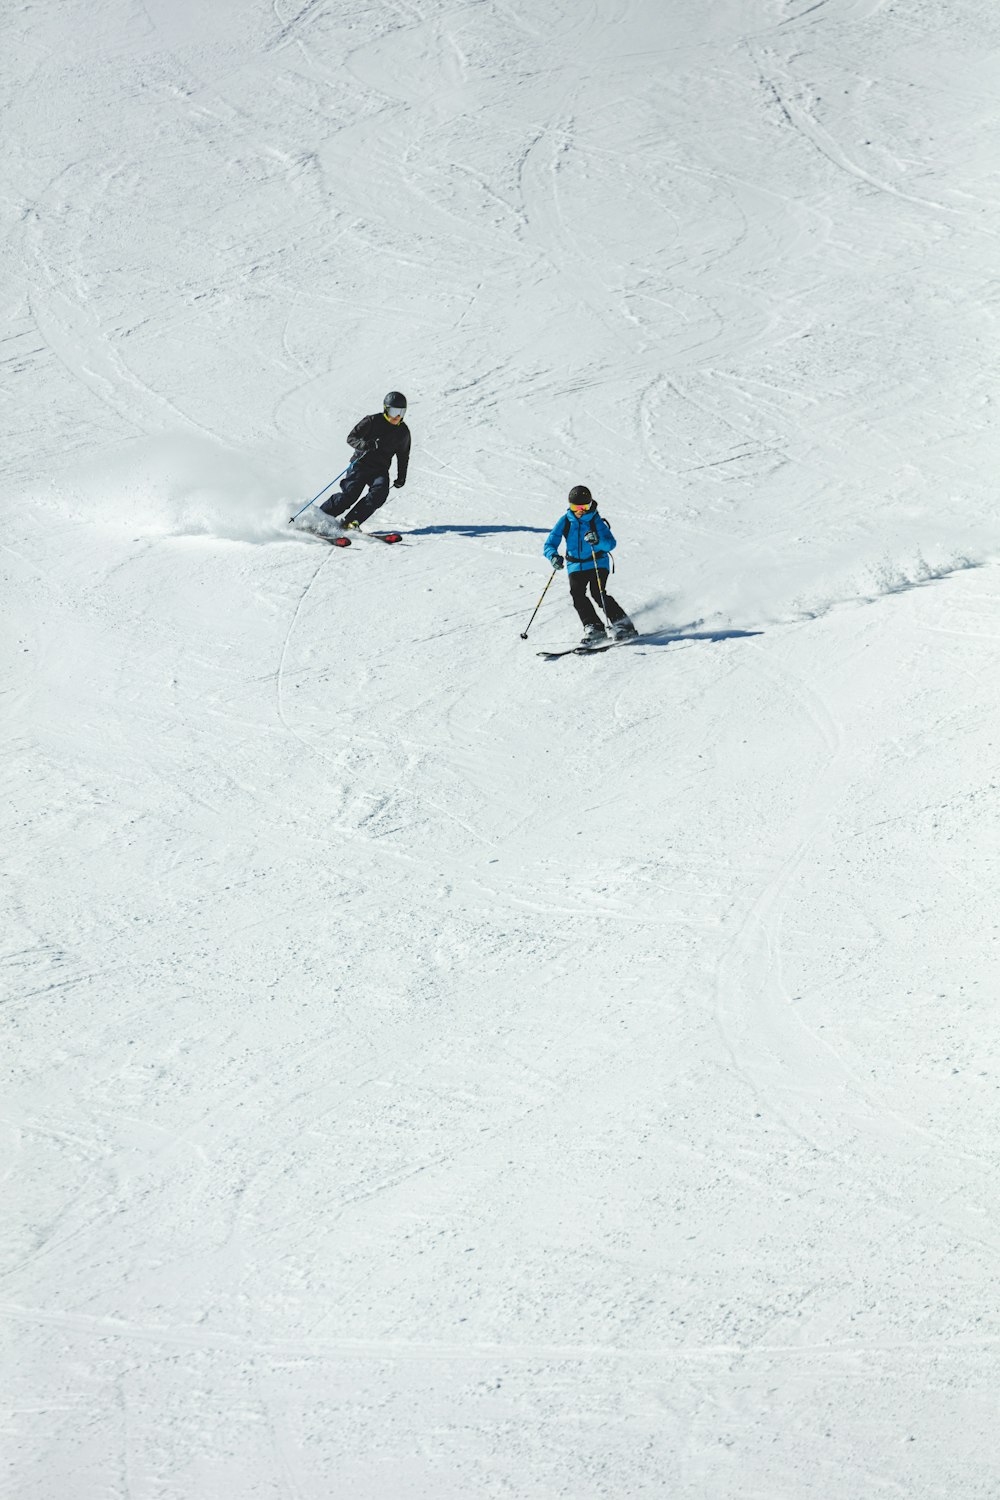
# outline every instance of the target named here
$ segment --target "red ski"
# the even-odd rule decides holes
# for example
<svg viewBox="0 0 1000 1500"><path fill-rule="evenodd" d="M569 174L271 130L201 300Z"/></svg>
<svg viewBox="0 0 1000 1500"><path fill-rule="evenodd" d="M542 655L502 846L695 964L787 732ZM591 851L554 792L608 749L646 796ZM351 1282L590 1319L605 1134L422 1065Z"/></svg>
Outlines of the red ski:
<svg viewBox="0 0 1000 1500"><path fill-rule="evenodd" d="M376 540L389 544L395 544L403 540L402 534L397 532L379 533L365 532L355 529L353 535L346 535L329 536L314 532L318 539L326 542L334 546L343 548L351 546L354 535L360 536L366 539Z"/></svg>

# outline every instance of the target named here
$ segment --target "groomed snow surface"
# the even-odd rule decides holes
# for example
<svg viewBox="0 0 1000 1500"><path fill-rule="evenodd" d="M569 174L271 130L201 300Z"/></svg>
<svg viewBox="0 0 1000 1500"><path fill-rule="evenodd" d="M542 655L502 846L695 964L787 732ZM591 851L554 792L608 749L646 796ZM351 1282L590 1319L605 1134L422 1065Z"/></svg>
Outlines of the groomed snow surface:
<svg viewBox="0 0 1000 1500"><path fill-rule="evenodd" d="M24 0L0 16L2 397L3 779L3 1496L15 1500L995 1500L1000 1491L1000 1276L997 765L1000 640L998 457L1000 6L990 0L555 0ZM346 431L393 386L409 394L414 462L379 518L405 540L336 550L287 526L288 516L347 462ZM590 484L620 540L612 588L646 638L593 659L540 660L580 635L562 576L520 639L548 576L540 544L579 482Z"/></svg>

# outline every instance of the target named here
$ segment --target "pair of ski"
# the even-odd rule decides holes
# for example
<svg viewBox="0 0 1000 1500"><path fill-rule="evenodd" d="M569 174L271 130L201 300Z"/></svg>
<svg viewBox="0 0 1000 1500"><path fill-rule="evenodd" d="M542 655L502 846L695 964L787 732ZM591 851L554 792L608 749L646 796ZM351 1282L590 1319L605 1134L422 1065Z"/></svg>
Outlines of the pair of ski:
<svg viewBox="0 0 1000 1500"><path fill-rule="evenodd" d="M364 532L356 528L349 534L345 533L340 535L331 536L320 533L314 533L319 539L333 546L340 548L350 547L355 536L359 536L367 540L374 540L383 542L387 544L394 544L402 541L402 534L397 532L378 533L370 532Z"/></svg>
<svg viewBox="0 0 1000 1500"><path fill-rule="evenodd" d="M554 660L570 655L588 656L605 652L620 647L642 642L642 636L632 635L619 640L606 640L593 645L581 645L556 651L542 650L535 653L544 660Z"/></svg>

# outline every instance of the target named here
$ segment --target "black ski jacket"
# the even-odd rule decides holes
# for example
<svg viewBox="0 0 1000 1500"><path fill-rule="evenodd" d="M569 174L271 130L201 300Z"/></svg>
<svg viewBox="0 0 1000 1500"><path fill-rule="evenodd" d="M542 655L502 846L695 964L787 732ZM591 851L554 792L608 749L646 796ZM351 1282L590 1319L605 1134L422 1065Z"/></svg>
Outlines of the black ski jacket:
<svg viewBox="0 0 1000 1500"><path fill-rule="evenodd" d="M352 468L355 475L369 479L382 475L388 476L392 460L395 456L397 467L397 486L402 487L406 478L410 453L411 435L404 418L397 426L390 422L382 412L364 416L349 433L347 441L357 452Z"/></svg>

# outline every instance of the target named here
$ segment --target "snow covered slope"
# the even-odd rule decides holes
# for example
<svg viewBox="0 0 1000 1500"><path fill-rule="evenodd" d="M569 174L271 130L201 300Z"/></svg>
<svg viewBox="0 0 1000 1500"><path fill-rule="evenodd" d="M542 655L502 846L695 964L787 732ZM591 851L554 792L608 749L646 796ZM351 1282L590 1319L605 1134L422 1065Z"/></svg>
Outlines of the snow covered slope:
<svg viewBox="0 0 1000 1500"><path fill-rule="evenodd" d="M6 1404L3 1493L19 1500L598 1500L980 1500L1000 1491L996 1414L1000 1340L996 800L1000 521L995 500L1000 14L993 1L788 0L311 0L28 1L0 16L2 365L3 807L4 1226L0 1249ZM337 551L288 528L288 516L348 461L345 432L393 386L408 393L415 449L408 483L381 512L405 542ZM561 577L521 641L548 574L540 545L576 482L589 483L620 539L614 589L646 640L592 659L536 657L579 636Z"/></svg>

